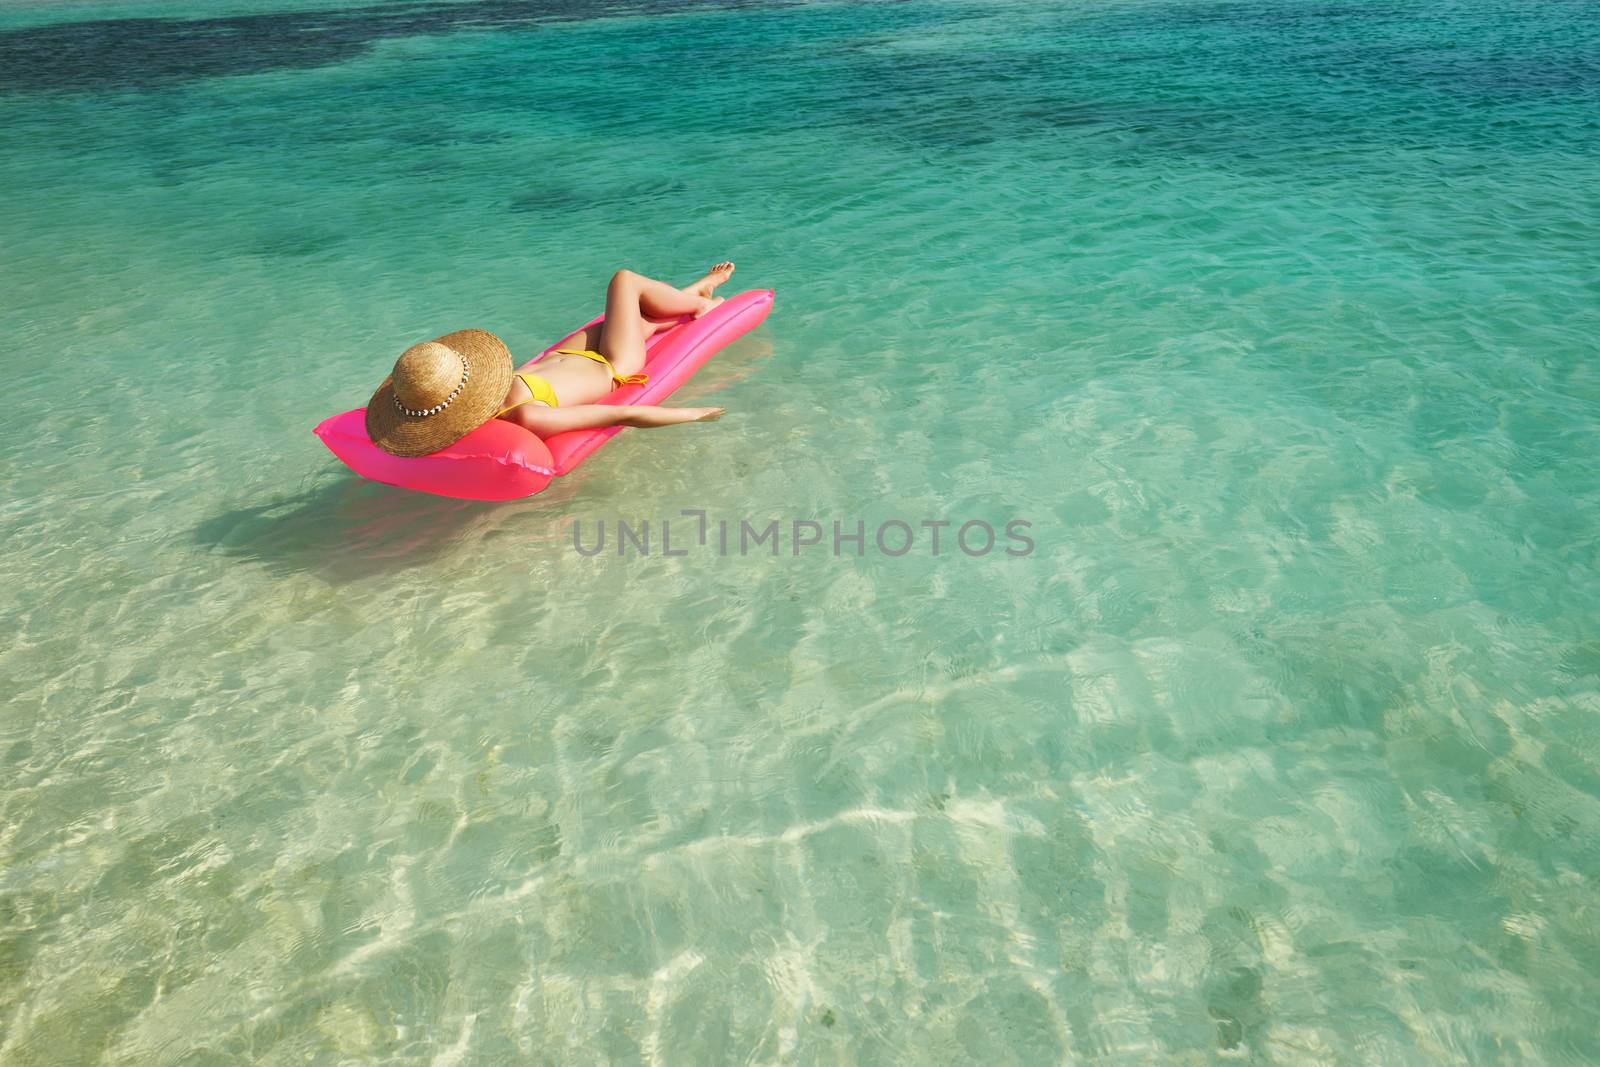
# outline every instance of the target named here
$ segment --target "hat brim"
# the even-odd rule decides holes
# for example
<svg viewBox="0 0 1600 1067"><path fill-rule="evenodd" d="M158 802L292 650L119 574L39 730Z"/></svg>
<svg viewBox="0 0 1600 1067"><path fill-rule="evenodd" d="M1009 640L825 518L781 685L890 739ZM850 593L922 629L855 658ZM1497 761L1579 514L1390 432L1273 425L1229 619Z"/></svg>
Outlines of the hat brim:
<svg viewBox="0 0 1600 1067"><path fill-rule="evenodd" d="M441 336L434 341L458 352L467 363L467 383L445 409L423 416L408 415L396 401L391 376L386 378L371 398L366 409L366 430L374 446L400 457L424 456L448 447L494 416L506 395L513 375L510 350L497 336L484 330L468 329Z"/></svg>

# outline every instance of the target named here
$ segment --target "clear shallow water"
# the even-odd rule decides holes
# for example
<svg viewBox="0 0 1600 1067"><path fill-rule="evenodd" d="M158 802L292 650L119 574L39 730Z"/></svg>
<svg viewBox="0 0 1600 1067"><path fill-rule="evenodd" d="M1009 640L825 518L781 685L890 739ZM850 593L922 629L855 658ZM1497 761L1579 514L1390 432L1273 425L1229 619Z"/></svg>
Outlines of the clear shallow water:
<svg viewBox="0 0 1600 1067"><path fill-rule="evenodd" d="M1595 4L1145 3L1073 7L915 2L704 9L460 4L328 12L303 4L187 22L162 5L8 7L0 18L0 313L14 417L0 427L5 644L0 654L0 1059L7 1063L553 1062L1587 1063L1599 1059L1600 579L1596 579L1600 40ZM403 345L466 324L494 329L526 356L586 315L616 265L684 279L725 254L780 300L766 327L712 363L680 396L728 405L722 423L623 437L538 499L495 508L417 497L353 481L308 434L321 415L361 402ZM580 557L571 523L671 517L690 506L724 519L1032 521L1033 555Z"/></svg>

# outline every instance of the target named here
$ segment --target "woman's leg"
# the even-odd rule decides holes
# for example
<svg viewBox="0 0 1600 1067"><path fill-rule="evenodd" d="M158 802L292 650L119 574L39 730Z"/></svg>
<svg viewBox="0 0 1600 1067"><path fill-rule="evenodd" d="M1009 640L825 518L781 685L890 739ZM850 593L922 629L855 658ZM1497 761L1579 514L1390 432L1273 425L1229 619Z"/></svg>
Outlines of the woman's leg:
<svg viewBox="0 0 1600 1067"><path fill-rule="evenodd" d="M686 315L700 316L721 301L710 296L711 291L734 271L731 262L714 266L709 274L686 289L681 289L627 270L616 272L608 286L605 312L596 349L606 356L620 375L640 373L645 363L645 341L664 324L662 320L678 319Z"/></svg>
<svg viewBox="0 0 1600 1067"><path fill-rule="evenodd" d="M617 373L624 376L639 373L645 363L645 342L655 330L645 316L676 317L691 314L699 309L704 300L663 283L623 269L613 276L607 290L605 313L597 349L610 360Z"/></svg>

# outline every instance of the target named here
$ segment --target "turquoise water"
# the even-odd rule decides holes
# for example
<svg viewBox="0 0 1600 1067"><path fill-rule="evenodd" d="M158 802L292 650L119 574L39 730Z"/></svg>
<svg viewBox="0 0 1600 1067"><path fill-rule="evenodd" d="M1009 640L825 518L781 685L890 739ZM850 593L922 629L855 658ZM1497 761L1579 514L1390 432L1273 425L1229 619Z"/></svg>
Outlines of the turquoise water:
<svg viewBox="0 0 1600 1067"><path fill-rule="evenodd" d="M0 1062L8 1064L593 1063L1597 1063L1600 1031L1600 462L1600 7L1592 1L1210 2L544 5L485 2L361 7L135 4L7 5L0 13L0 314L11 416L0 425L0 619ZM626 433L543 495L510 505L464 504L357 482L309 434L323 415L360 404L407 343L466 325L494 329L525 357L589 314L618 265L685 281L724 255L740 263L734 286L778 290L768 324L712 361L678 398L728 407L721 423ZM721 521L1029 521L1030 555L848 552L581 556L573 527L677 518L688 507Z"/></svg>

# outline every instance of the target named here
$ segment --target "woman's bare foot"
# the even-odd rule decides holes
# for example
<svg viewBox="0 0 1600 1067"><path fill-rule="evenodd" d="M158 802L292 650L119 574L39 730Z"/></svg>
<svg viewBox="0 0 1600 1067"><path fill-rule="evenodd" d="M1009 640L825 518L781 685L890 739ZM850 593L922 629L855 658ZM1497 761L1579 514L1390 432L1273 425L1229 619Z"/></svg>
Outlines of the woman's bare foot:
<svg viewBox="0 0 1600 1067"><path fill-rule="evenodd" d="M686 287L681 291L703 298L710 298L716 288L728 280L736 269L732 261L724 261L716 264L699 280Z"/></svg>
<svg viewBox="0 0 1600 1067"><path fill-rule="evenodd" d="M692 313L692 317L696 319L700 318L719 305L724 302L725 298L718 296L715 296L703 299L701 306Z"/></svg>
<svg viewBox="0 0 1600 1067"><path fill-rule="evenodd" d="M722 416L725 409L718 407L694 407L672 408L643 405L629 405L622 420L624 425L639 427L657 427L697 421L714 421Z"/></svg>

